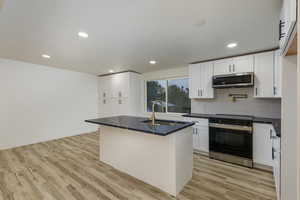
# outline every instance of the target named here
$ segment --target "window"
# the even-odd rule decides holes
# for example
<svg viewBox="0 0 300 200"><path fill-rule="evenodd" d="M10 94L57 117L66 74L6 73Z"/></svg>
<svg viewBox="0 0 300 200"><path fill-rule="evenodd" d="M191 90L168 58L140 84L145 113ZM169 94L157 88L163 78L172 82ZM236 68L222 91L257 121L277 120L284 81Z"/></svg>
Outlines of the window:
<svg viewBox="0 0 300 200"><path fill-rule="evenodd" d="M159 80L147 81L146 88L147 86L147 111L152 113L152 106L154 101L156 101L155 107L155 111L158 112L181 113L189 113L191 109L191 102L189 98L188 78L180 78L176 79L164 80Z"/></svg>

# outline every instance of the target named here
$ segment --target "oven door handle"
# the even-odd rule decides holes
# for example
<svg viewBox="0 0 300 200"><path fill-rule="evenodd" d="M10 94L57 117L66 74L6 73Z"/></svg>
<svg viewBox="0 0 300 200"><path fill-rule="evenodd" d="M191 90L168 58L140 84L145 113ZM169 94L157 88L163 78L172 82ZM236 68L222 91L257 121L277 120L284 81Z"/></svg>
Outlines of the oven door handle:
<svg viewBox="0 0 300 200"><path fill-rule="evenodd" d="M252 132L252 127L246 126L235 125L223 124L213 123L209 123L209 127L214 128L219 128L232 130L236 130L243 131Z"/></svg>

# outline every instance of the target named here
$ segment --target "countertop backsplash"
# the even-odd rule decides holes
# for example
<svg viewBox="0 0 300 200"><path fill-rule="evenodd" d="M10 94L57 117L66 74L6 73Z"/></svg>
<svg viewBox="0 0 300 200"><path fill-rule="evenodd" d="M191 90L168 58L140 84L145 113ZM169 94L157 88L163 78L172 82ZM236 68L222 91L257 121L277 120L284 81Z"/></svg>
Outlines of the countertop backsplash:
<svg viewBox="0 0 300 200"><path fill-rule="evenodd" d="M207 100L201 99L193 99L191 103L191 113L216 114L227 114L248 115L252 115L261 117L265 117L280 118L281 116L281 99L262 99L253 97L253 88L231 88L227 89L215 89L215 98ZM249 98L243 99L237 99L234 103L229 96L229 94L247 94Z"/></svg>

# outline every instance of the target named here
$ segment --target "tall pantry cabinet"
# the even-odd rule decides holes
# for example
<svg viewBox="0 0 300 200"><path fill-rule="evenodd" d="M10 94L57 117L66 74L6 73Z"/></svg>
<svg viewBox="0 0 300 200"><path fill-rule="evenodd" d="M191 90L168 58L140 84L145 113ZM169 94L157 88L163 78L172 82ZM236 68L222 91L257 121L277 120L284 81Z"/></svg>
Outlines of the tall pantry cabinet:
<svg viewBox="0 0 300 200"><path fill-rule="evenodd" d="M100 76L98 81L99 103L99 112L98 110L99 117L107 117L121 115L140 115L142 107L141 100L141 93L143 85L143 80L141 75L135 72L122 72L114 74Z"/></svg>

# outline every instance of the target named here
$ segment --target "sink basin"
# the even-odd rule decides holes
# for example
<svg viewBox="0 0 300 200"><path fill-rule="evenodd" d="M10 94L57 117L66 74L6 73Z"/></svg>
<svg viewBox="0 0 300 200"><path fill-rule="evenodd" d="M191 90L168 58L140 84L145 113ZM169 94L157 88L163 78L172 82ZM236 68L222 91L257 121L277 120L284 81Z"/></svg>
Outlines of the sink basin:
<svg viewBox="0 0 300 200"><path fill-rule="evenodd" d="M175 126L180 124L184 124L183 122L179 122L164 120L155 120L155 126L165 125L166 126ZM152 126L152 120L146 120L144 121L141 122Z"/></svg>

